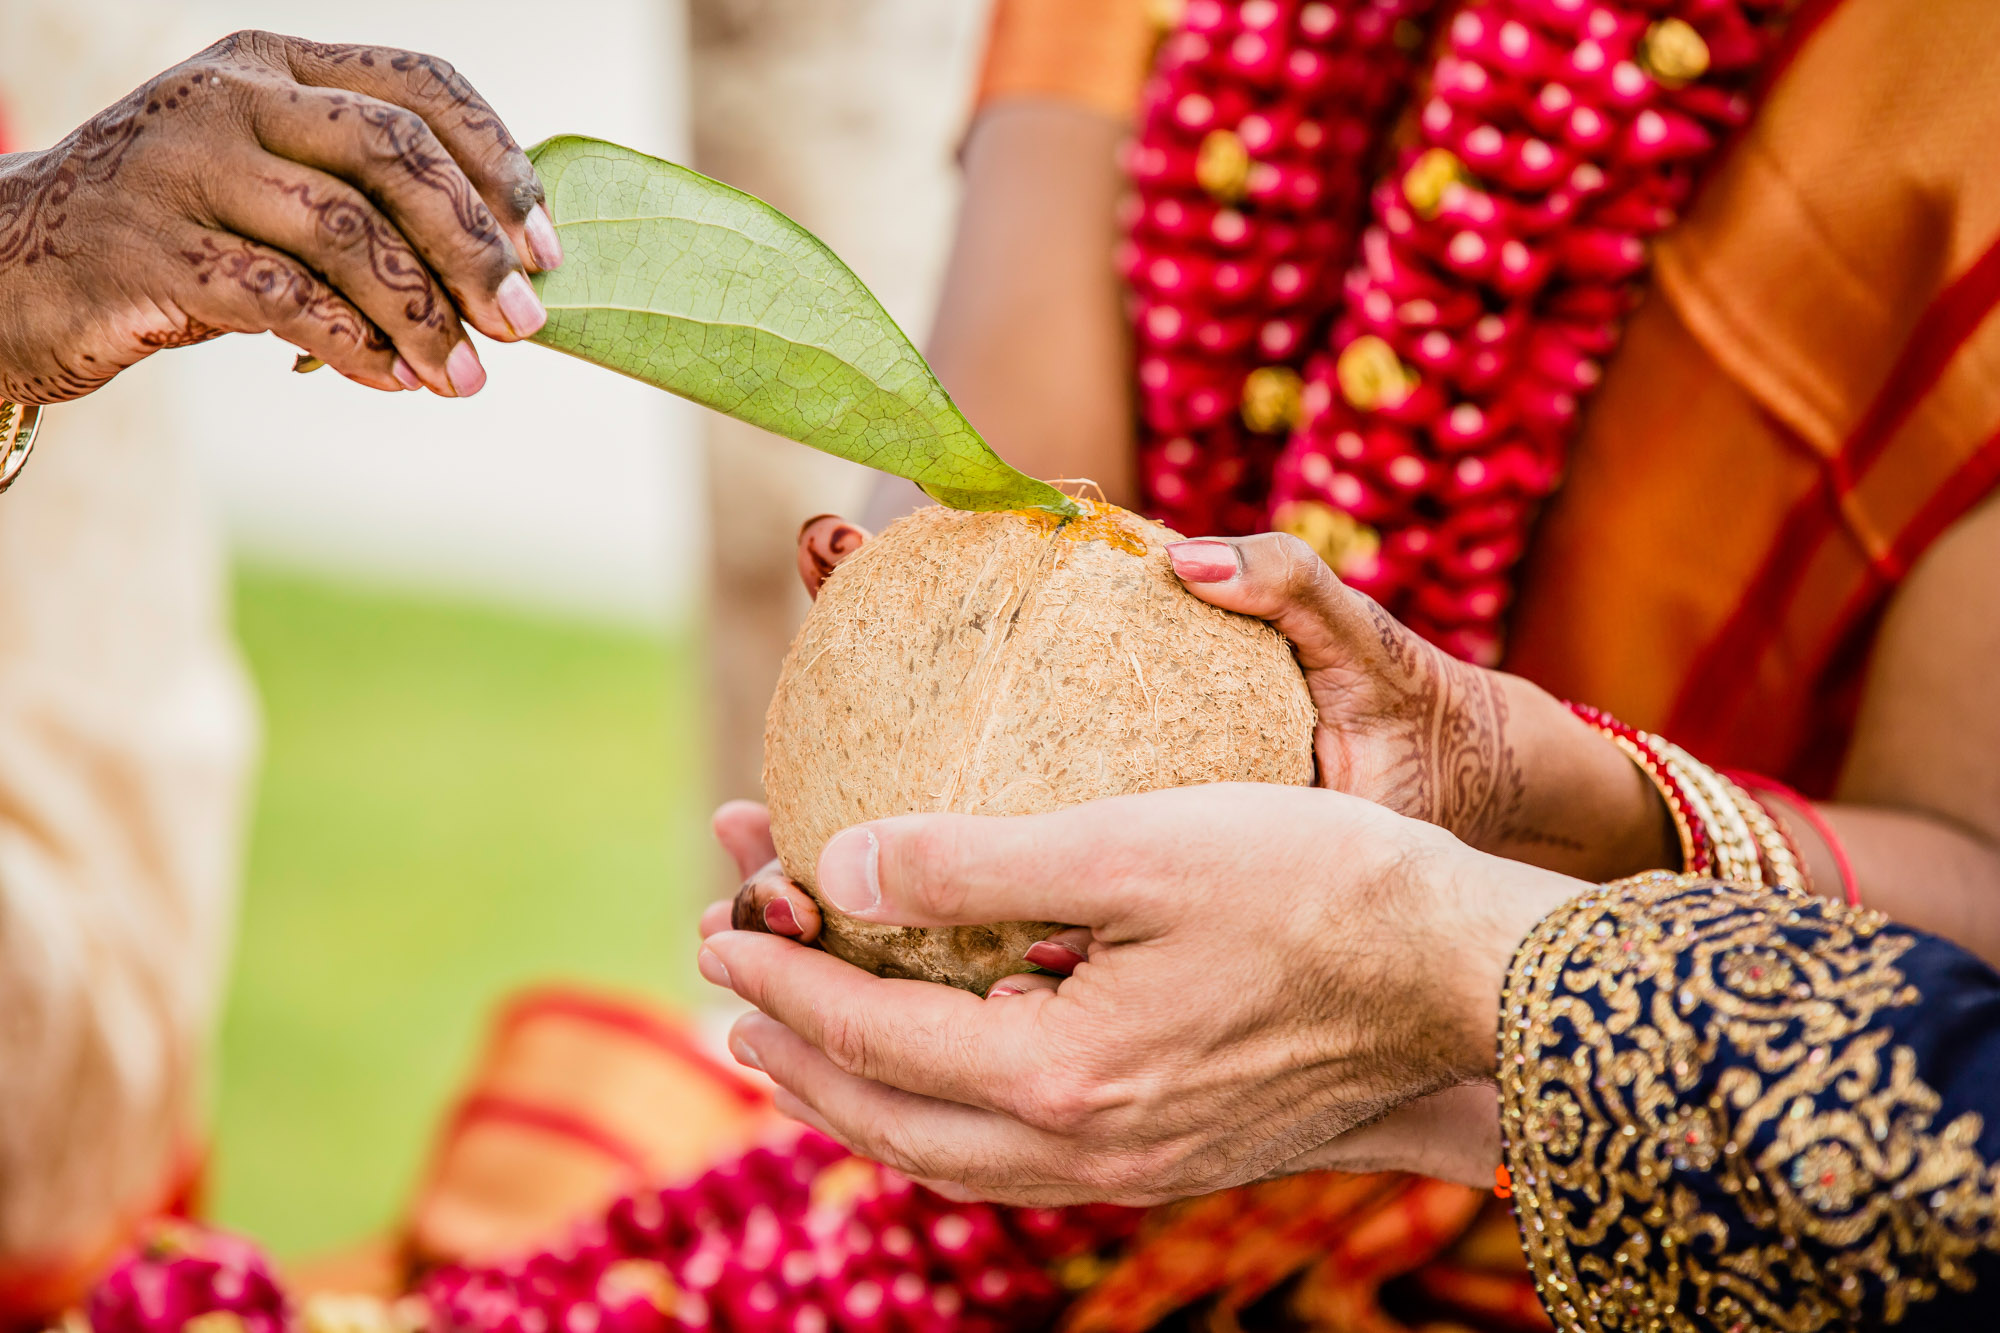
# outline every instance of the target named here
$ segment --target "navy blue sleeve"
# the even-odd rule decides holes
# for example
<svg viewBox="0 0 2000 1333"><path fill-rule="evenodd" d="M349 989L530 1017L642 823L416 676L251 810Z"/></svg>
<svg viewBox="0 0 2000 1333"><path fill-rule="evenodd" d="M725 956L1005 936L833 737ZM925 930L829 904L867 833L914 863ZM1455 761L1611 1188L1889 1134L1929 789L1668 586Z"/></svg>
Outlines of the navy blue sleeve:
<svg viewBox="0 0 2000 1333"><path fill-rule="evenodd" d="M1825 1329L1992 1330L2000 1327L2000 1135L2000 976L1961 949L1873 914L1815 898L1661 874L1621 882L1575 900L1543 921L1515 955L1504 1000L1498 1053L1505 1147L1525 1249L1551 1317L1562 1331Z"/></svg>

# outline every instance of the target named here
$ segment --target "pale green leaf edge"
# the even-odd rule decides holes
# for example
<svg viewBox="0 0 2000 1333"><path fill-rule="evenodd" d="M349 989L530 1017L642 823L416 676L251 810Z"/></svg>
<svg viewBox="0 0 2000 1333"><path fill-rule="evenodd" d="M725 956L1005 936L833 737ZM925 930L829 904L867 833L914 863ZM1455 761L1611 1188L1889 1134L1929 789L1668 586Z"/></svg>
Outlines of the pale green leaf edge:
<svg viewBox="0 0 2000 1333"><path fill-rule="evenodd" d="M852 271L817 237L762 200L680 165L588 136L558 134L529 149L567 253L563 267L534 278L550 319L532 340L824 451L907 478L943 505L972 511L1038 508L1073 517L1081 508L1068 495L1007 465L973 429L903 331ZM598 216L587 200L564 194L570 170L586 160L636 167L699 202L700 210L656 216L736 238L769 259L791 264L790 278L769 288L769 301L802 299L813 281L829 289L812 308L842 318L841 330L868 336L874 365L863 367L837 349L749 321L710 320L605 298L590 287L615 275L593 270L587 227L630 227L654 220L654 215ZM718 238L713 255L701 255L704 277L720 279L725 302L743 249ZM800 270L794 246L825 269L815 278Z"/></svg>

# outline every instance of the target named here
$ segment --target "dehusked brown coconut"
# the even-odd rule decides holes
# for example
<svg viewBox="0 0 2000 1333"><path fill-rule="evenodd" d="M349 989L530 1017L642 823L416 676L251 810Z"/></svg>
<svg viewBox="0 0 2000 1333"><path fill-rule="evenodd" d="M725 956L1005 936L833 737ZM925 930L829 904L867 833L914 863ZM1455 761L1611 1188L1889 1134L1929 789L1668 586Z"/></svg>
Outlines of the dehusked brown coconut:
<svg viewBox="0 0 2000 1333"><path fill-rule="evenodd" d="M1312 782L1314 708L1284 637L1263 622L1215 608L1191 595L1173 574L1163 548L1177 533L1113 506L1093 505L1085 517L1065 523L1040 512L972 513L929 507L894 524L833 571L789 650L766 722L765 781L775 840L785 872L820 901L826 949L877 974L937 981L981 992L1002 976L1028 969L1022 951L1061 927L1045 921L918 930L859 922L828 906L815 890L816 861L824 844L843 827L916 811L1020 816L1140 791L1223 781L1305 784Z"/></svg>

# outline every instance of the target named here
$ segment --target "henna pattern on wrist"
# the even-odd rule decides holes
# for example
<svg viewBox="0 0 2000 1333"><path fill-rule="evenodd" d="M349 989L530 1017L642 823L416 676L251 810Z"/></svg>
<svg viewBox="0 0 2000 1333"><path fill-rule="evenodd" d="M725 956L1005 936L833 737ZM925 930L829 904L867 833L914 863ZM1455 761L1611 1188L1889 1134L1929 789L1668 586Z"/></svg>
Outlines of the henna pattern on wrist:
<svg viewBox="0 0 2000 1333"><path fill-rule="evenodd" d="M0 174L0 270L30 271L45 261L68 261L89 250L91 240L67 238L72 220L92 218L89 208L73 215L71 204L78 192L114 186L135 150L163 114L183 109L205 88L202 74L173 69L104 110L55 147L38 154L23 154L13 169ZM39 351L9 370L0 370L0 396L35 402L60 402L88 395L152 350L207 340L221 331L191 322L143 331L131 343L132 356L104 346L92 351ZM56 305L72 298L57 291L41 298Z"/></svg>
<svg viewBox="0 0 2000 1333"><path fill-rule="evenodd" d="M1442 826L1473 847L1490 847L1509 840L1554 839L1536 832L1525 838L1518 824L1525 802L1526 782L1508 734L1508 703L1500 681L1490 673L1464 665L1418 637L1370 599L1365 607L1376 628L1385 666L1376 681L1385 692L1382 710L1401 721L1404 733L1380 778L1376 800L1404 814Z"/></svg>
<svg viewBox="0 0 2000 1333"><path fill-rule="evenodd" d="M278 195L296 200L302 209L314 218L316 230L325 244L336 249L359 244L365 251L370 272L384 287L406 297L404 316L412 325L437 329L448 321L427 268L399 232L382 217L353 198L339 193L317 199L306 182L288 184L275 178L265 177L263 183Z"/></svg>
<svg viewBox="0 0 2000 1333"><path fill-rule="evenodd" d="M152 100L149 110L150 89L141 89L92 119L63 142L44 153L31 155L19 170L0 176L0 267L31 266L45 259L66 257L67 252L58 246L58 236L70 223L69 203L77 188L111 182L146 129L148 118L157 114L160 103Z"/></svg>

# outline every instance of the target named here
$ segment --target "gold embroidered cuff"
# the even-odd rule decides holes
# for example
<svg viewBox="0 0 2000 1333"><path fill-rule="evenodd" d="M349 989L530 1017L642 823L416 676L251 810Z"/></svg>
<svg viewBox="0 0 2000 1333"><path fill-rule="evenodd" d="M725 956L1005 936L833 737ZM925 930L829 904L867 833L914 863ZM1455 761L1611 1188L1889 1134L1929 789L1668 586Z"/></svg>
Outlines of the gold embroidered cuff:
<svg viewBox="0 0 2000 1333"><path fill-rule="evenodd" d="M1503 1145L1524 1251L1548 1312L1561 1333L1885 1326L1944 1290L1971 1291L1979 1257L2000 1249L2000 1169L1979 1156L1980 1114L1946 1114L1905 1034L1926 1022L1909 964L1919 939L1875 913L1796 894L1658 872L1594 889L1548 915L1521 945L1508 970L1497 1042Z"/></svg>

